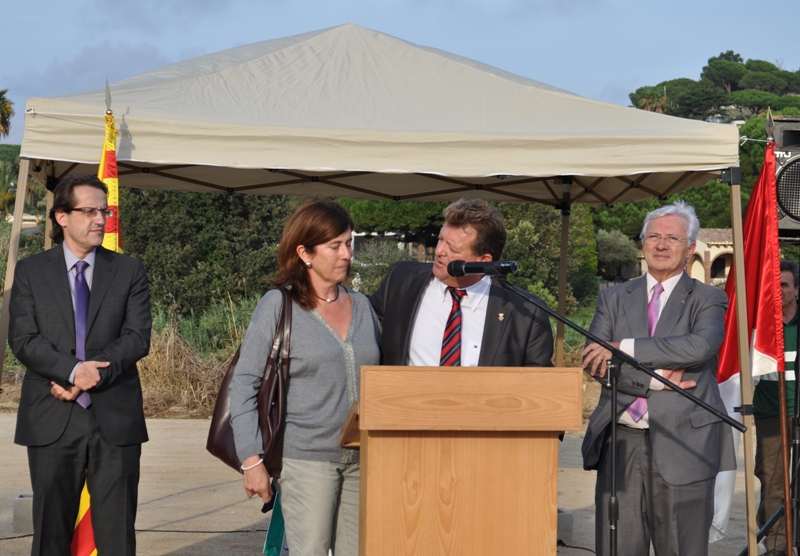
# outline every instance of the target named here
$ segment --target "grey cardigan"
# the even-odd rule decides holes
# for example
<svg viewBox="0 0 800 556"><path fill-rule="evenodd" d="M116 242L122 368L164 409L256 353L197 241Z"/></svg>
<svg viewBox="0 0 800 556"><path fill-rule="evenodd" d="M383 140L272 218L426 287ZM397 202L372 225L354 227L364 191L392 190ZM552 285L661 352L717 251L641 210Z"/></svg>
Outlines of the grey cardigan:
<svg viewBox="0 0 800 556"><path fill-rule="evenodd" d="M352 299L352 317L346 340L342 340L315 310L306 311L293 302L289 381L283 457L304 460L338 462L356 461L357 455L338 446L338 436L352 402L358 398L360 366L379 364L380 325L366 296L347 290ZM262 441L257 419L256 398L277 325L282 297L278 290L271 290L262 297L251 318L230 386L231 418L237 454L241 461L263 452Z"/></svg>

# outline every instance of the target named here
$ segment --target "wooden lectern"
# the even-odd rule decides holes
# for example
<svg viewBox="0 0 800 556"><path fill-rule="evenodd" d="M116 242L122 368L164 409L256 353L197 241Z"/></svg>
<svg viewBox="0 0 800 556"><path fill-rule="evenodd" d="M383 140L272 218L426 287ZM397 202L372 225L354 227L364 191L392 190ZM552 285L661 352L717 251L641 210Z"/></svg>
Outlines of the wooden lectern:
<svg viewBox="0 0 800 556"><path fill-rule="evenodd" d="M582 423L582 370L576 368L424 367L362 366L358 418L361 431L360 523L360 556L383 556L556 555L559 435L564 430L580 430Z"/></svg>

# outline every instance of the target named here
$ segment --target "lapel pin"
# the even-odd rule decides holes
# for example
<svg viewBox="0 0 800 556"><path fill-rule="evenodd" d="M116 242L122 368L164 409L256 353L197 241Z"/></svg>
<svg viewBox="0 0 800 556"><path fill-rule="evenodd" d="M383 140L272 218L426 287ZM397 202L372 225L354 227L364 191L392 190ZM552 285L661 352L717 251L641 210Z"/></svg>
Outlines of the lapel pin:
<svg viewBox="0 0 800 556"><path fill-rule="evenodd" d="M498 315L498 319L499 321L503 321L504 319L504 313L499 313Z"/></svg>

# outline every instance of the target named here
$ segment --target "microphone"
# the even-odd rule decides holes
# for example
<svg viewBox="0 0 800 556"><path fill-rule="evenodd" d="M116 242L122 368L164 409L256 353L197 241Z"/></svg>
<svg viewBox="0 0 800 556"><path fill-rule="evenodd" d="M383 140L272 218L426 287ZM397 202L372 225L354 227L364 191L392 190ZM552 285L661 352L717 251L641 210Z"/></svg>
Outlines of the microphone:
<svg viewBox="0 0 800 556"><path fill-rule="evenodd" d="M471 262L466 262L462 260L457 260L449 263L447 267L448 274L453 277L460 277L471 274L481 274L497 276L503 276L508 274L517 272L519 268L516 261Z"/></svg>

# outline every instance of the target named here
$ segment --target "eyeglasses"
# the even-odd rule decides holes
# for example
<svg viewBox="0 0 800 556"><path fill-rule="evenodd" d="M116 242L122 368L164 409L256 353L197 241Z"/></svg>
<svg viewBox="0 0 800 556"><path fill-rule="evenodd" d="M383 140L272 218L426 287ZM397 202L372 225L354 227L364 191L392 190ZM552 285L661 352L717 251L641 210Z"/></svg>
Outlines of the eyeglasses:
<svg viewBox="0 0 800 556"><path fill-rule="evenodd" d="M88 207L75 207L71 209L70 208L69 212L75 211L79 211L84 215L90 218L94 218L99 214L107 219L114 216L114 211L108 208L104 209Z"/></svg>
<svg viewBox="0 0 800 556"><path fill-rule="evenodd" d="M648 234L643 240L645 244L650 245L656 245L663 239L667 245L672 247L677 245L682 242L687 240L689 238L683 237L683 238L675 236L669 235L663 236L665 235L655 234Z"/></svg>

